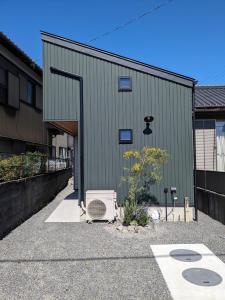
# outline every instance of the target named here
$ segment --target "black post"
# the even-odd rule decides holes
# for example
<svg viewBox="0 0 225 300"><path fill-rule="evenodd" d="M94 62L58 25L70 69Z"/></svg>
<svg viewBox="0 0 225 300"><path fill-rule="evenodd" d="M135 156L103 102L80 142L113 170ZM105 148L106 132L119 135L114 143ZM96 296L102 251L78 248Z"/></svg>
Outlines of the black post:
<svg viewBox="0 0 225 300"><path fill-rule="evenodd" d="M196 183L197 185L196 178L196 143L195 126L195 84L198 82L195 82L193 86L192 93L192 122L193 140L193 148L194 166L193 172L194 188L194 198L195 216L195 221L198 221L198 211L197 194L197 190Z"/></svg>
<svg viewBox="0 0 225 300"><path fill-rule="evenodd" d="M165 200L165 210L166 220L167 222L167 218L168 212L167 211L168 205L167 201L168 203L167 198L168 188L164 188Z"/></svg>

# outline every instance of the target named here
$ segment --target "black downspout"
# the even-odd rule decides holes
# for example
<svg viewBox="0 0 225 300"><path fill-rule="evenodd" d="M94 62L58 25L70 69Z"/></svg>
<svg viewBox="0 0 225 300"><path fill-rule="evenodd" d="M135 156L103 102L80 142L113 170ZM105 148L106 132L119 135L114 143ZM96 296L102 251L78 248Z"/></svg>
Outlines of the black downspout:
<svg viewBox="0 0 225 300"><path fill-rule="evenodd" d="M80 197L79 202L84 201L84 114L83 95L83 79L81 76L71 73L52 67L50 67L50 71L55 74L56 74L73 79L79 81L80 85L80 133L79 131L80 137Z"/></svg>
<svg viewBox="0 0 225 300"><path fill-rule="evenodd" d="M193 139L193 147L194 165L193 173L194 185L194 198L195 216L195 221L198 221L198 211L197 194L197 190L196 183L197 185L196 176L196 143L195 126L195 86L196 82L195 81L193 86L192 93L192 121Z"/></svg>
<svg viewBox="0 0 225 300"><path fill-rule="evenodd" d="M84 202L84 163L84 114L83 95L83 79L84 78L80 77L80 202L82 201Z"/></svg>

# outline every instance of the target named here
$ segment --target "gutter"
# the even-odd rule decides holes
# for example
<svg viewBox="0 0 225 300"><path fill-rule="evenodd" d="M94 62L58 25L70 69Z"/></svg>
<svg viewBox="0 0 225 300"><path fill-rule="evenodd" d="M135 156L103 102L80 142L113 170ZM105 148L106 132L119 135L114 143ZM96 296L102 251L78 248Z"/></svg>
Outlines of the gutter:
<svg viewBox="0 0 225 300"><path fill-rule="evenodd" d="M195 81L193 85L192 92L192 123L193 141L193 150L194 166L193 170L194 188L194 198L195 216L195 221L198 221L198 211L197 194L197 190L196 183L197 185L196 174L196 142L195 125L195 116L196 112L195 105L195 86L197 83L197 81Z"/></svg>

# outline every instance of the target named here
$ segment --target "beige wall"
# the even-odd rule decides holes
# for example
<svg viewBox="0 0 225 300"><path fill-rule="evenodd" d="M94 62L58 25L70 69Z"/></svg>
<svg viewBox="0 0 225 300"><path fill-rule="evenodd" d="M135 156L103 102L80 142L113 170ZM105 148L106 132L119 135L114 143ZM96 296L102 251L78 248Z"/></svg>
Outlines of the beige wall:
<svg viewBox="0 0 225 300"><path fill-rule="evenodd" d="M56 147L56 157L59 157L60 156L59 151L59 147L69 148L67 147L73 148L73 137L69 135L66 133L62 134L64 135L57 135L57 136L53 138L52 143L52 145Z"/></svg>
<svg viewBox="0 0 225 300"><path fill-rule="evenodd" d="M4 105L0 105L0 136L21 140L28 141L34 143L43 144L47 144L47 132L45 128L46 126L42 119L42 113L36 110L32 107L20 101L20 110L14 110Z"/></svg>

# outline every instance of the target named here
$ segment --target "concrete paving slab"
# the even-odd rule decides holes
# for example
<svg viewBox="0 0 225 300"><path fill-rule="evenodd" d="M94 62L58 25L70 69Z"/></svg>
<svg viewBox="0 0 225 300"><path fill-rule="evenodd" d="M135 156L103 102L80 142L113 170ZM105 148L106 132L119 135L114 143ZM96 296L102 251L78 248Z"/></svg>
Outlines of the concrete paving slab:
<svg viewBox="0 0 225 300"><path fill-rule="evenodd" d="M80 222L80 207L78 204L78 200L72 200L64 199L51 214L47 219L45 222Z"/></svg>
<svg viewBox="0 0 225 300"><path fill-rule="evenodd" d="M174 300L224 300L225 294L225 264L216 256L203 244L171 244L167 245L152 245L151 247L156 260L158 264L169 289ZM186 260L179 259L183 255ZM175 250L178 256L179 257L174 256ZM192 257L198 257L198 259L192 259Z"/></svg>

